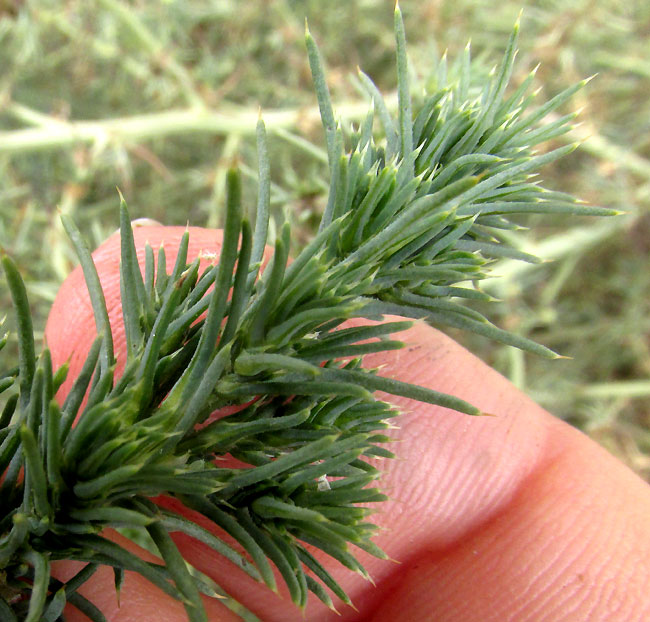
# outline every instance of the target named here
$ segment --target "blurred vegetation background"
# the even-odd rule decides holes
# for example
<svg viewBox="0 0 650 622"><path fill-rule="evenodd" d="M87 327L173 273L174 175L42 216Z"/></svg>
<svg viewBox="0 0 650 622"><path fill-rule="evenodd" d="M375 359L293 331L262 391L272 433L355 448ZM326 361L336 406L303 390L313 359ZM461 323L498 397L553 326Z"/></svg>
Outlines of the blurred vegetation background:
<svg viewBox="0 0 650 622"><path fill-rule="evenodd" d="M249 198L256 194L254 128L260 106L271 134L274 209L288 211L299 246L311 235L324 202L327 185L326 158L304 46L305 16L329 67L329 85L340 117L354 122L368 107L356 80L356 66L361 66L387 94L395 90L392 0L257 0L242 2L235 0L0 0L0 245L16 259L27 281L39 337L56 290L77 261L59 222L59 211L73 215L94 247L118 227L118 185L136 217L149 217L168 224L219 225L226 169L235 157L242 163ZM599 73L564 112L583 108L572 140L585 141L576 153L543 172L547 187L575 194L590 203L625 210L626 216L601 220L558 217L527 221L530 230L517 233L517 244L551 261L538 266L499 264L488 290L501 299L488 312L496 324L537 340L573 359L550 362L464 335L454 335L555 414L582 428L650 480L650 4L645 0L503 0L402 0L415 88L435 78L433 71L446 48L453 59L471 38L473 55L489 66L498 62L520 8L524 8L519 55L512 84L517 85L536 64L540 103L581 78ZM8 291L2 282L0 292L2 308L9 311Z"/></svg>

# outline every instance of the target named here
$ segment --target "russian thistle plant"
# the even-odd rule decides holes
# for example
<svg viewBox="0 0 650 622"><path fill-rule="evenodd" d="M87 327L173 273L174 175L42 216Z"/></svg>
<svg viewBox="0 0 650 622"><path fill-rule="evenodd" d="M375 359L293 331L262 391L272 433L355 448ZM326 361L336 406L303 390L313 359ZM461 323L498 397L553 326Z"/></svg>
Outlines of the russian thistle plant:
<svg viewBox="0 0 650 622"><path fill-rule="evenodd" d="M351 131L336 122L316 44L307 32L308 55L325 132L330 172L329 194L317 234L290 263L291 226L281 225L268 265L262 269L269 224L270 168L264 123L258 122L259 190L253 224L242 208L240 172L230 169L223 241L218 262L201 270L199 260L188 262L188 234L183 237L175 263L168 268L164 249L146 248L143 271L138 262L127 205L121 204L121 291L127 356L123 374L118 377L108 312L92 257L73 221L63 216L64 225L79 255L93 307L98 335L79 374L62 405L54 399L68 369L54 370L47 348L37 357L26 288L11 258L1 258L14 303L20 362L2 375L0 389L9 395L0 417L0 508L0 618L9 621L62 621L67 603L97 622L106 618L78 589L102 564L113 568L118 592L126 570L138 572L166 593L182 601L192 622L207 620L199 595L211 589L201 574L188 567L170 534L178 531L206 545L252 577L275 589L274 564L298 607L306 607L309 591L332 608L331 594L349 604L345 591L310 551L319 549L351 570L367 576L350 546L384 558L373 540L367 502L381 502L385 497L373 484L381 474L367 459L392 456L385 431L397 411L374 395L377 390L480 416L478 409L458 398L386 377L362 366L364 354L402 347L393 337L416 320L469 330L547 357L557 356L547 348L497 328L471 307L472 300L490 300L478 287L496 257L537 260L505 243L513 214L544 213L610 214L614 212L582 205L566 194L546 190L530 178L540 167L572 151L572 145L536 155L533 147L568 131L573 115L543 120L584 85L584 81L534 109L529 91L533 74L511 93L506 93L515 56L518 25L514 30L499 68L482 81L475 78L468 47L454 67L440 66L436 89L412 99L401 15L396 9L398 108L396 119L372 81L362 73L360 77L373 102L365 121ZM162 562L149 564L102 535L110 527L145 531ZM228 535L224 539L151 499L170 496ZM82 570L63 584L51 575L52 561L82 561ZM238 405L235 413L208 421L212 412ZM243 466L223 466L218 459L229 454ZM347 325L355 317L377 322ZM388 314L405 320L385 321Z"/></svg>

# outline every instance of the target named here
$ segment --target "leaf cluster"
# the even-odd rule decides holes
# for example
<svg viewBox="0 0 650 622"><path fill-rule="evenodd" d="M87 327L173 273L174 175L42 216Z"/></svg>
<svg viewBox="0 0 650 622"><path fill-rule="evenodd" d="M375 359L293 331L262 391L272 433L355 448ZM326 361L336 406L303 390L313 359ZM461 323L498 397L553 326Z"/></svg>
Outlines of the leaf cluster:
<svg viewBox="0 0 650 622"><path fill-rule="evenodd" d="M568 130L571 114L541 126L539 122L572 95L582 82L531 112L532 75L506 98L516 48L517 24L499 68L480 86L472 78L469 46L455 67L439 69L440 87L420 98L411 99L403 24L398 9L395 16L399 109L395 120L370 78L361 76L374 105L362 125L348 130L336 122L317 45L307 31L307 49L327 142L331 181L327 204L317 236L289 263L290 227L283 224L267 265L263 268L269 221L270 167L263 120L258 122L259 190L253 225L241 206L241 176L235 167L228 172L225 228L218 262L203 268L200 259L188 261L188 233L183 237L175 263L168 267L164 248L146 248L143 272L138 262L127 206L121 205L121 295L126 337L126 370L118 379L108 312L91 254L71 218L62 221L77 251L93 304L98 336L78 377L62 406L54 397L68 370L53 370L48 350L36 357L27 293L13 261L1 258L16 310L20 351L19 366L3 374L1 388L12 394L0 419L0 503L7 511L0 523L0 611L7 620L61 620L67 602L96 622L105 618L77 589L103 564L114 568L118 592L125 570L135 571L184 604L191 621L206 620L199 594L209 591L205 581L187 565L170 534L181 532L211 548L250 576L276 590L273 563L298 607L306 607L309 591L333 608L330 593L349 604L345 591L306 546L312 545L353 571L368 577L354 550L386 557L370 539L376 528L367 521L370 509L358 505L386 498L372 485L380 473L368 459L392 457L385 432L397 411L374 395L381 391L478 415L478 409L457 398L390 378L362 366L363 355L402 347L392 336L418 320L466 329L546 356L556 356L550 350L497 328L465 303L489 298L477 287L494 257L534 258L506 245L502 233L512 228L511 214L557 212L605 215L608 211L581 205L565 194L546 191L531 178L535 170L571 151L570 146L535 155L534 146ZM107 527L139 527L147 531L162 559L161 563L146 563L102 534ZM162 495L174 498L228 535L223 538L150 499ZM62 558L86 563L76 576L62 584L51 576L51 563ZM214 419L210 414L237 405L236 413ZM380 120L383 137L376 138L375 115ZM375 323L345 324L356 317Z"/></svg>

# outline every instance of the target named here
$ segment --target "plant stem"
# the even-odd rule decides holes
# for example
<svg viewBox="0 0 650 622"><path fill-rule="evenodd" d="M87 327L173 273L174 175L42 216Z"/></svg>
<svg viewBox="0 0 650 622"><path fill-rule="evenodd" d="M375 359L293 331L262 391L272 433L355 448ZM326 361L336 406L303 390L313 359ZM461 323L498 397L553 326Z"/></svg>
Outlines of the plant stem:
<svg viewBox="0 0 650 622"><path fill-rule="evenodd" d="M180 109L94 121L65 121L42 113L17 102L10 102L4 106L4 111L20 121L36 126L32 128L0 132L0 154L16 154L43 151L81 144L100 144L110 142L136 142L169 136L196 133L206 133L219 136L235 134L241 136L254 135L259 113L255 110L232 108L224 112L215 112L196 108ZM575 133L582 141L581 149L600 159L616 163L617 166L650 181L650 161L629 150L623 148L599 134L577 127L572 134L561 137L563 141L569 143L575 141ZM304 123L320 123L318 106L266 110L263 115L267 130L288 139L286 131ZM368 105L366 101L348 101L337 106L336 113L340 120L357 120L366 115ZM383 97L389 109L397 109L397 92ZM317 152L320 160L322 154Z"/></svg>
<svg viewBox="0 0 650 622"><path fill-rule="evenodd" d="M116 141L134 142L175 135L194 133L221 135L237 134L242 135L254 135L258 118L258 111L237 109L224 112L215 112L191 109L180 109L157 113L129 116L96 121L63 121L32 111L19 104L12 103L5 108L15 116L39 125L35 128L0 132L0 154L11 154L41 151L75 145L101 143ZM306 121L315 123L319 122L319 108L315 107L268 110L263 116L269 131L288 129ZM339 118L349 120L365 116L368 105L366 101L355 101L336 106ZM396 97L388 97L388 101L394 105Z"/></svg>

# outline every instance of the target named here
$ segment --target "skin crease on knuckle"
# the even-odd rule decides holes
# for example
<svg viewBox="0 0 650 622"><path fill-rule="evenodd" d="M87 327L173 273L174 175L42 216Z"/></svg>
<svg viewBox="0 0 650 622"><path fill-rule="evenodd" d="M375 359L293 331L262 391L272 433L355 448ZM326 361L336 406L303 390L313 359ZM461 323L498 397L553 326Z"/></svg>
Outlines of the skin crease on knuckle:
<svg viewBox="0 0 650 622"><path fill-rule="evenodd" d="M649 619L650 547L647 519L650 514L650 496L644 483L586 437L550 416L495 372L450 339L423 324L418 324L398 337L408 345L400 351L366 356L365 365L382 368L380 373L458 396L496 416L476 418L391 396L389 400L404 410L392 432L397 459L380 464L385 473L379 485L390 497L371 518L381 528L375 540L395 562L378 560L359 554L377 586L321 557L349 594L359 611L339 604L339 616L313 598L303 618L312 622L385 622L389 620L479 622L641 621ZM69 389L96 332L82 275L78 269L66 280L49 316L46 337L56 367L70 358L71 371L59 397ZM137 575L129 574L117 608L111 569L102 569L85 589L111 622L138 620L185 621L185 610ZM241 574L200 544L180 536L176 540L190 562L215 580L266 622L303 619L281 589L281 598ZM124 335L119 298L119 236L112 236L93 254L106 296L117 352L124 350ZM146 240L155 250L164 241L168 266L175 260L175 249L186 227L136 227L133 232L141 261ZM190 227L190 259L201 253L212 262L220 247L221 233ZM205 599L210 622L239 619L217 602ZM61 564L57 573L62 577L73 573L74 564ZM69 619L75 622L86 619L71 609Z"/></svg>

